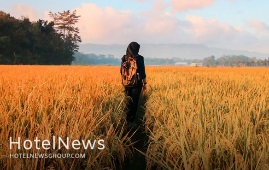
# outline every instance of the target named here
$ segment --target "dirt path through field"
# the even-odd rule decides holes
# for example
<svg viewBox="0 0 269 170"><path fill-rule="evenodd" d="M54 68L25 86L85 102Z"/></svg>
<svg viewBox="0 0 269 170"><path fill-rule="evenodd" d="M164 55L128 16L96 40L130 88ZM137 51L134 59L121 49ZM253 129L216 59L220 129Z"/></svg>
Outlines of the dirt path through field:
<svg viewBox="0 0 269 170"><path fill-rule="evenodd" d="M143 119L144 116L146 111L146 106L145 106L147 99L147 97L141 95L141 97L139 101L139 105L137 114L137 118L136 118L134 127L131 129L131 133L129 134L132 134L132 132L135 132L131 139L132 139L132 142L136 142L134 145L135 149L134 154L130 159L126 160L125 164L123 168L123 169L130 170L142 170L146 169L146 159L144 154L141 153L146 153L148 145L148 135L145 130L145 125Z"/></svg>

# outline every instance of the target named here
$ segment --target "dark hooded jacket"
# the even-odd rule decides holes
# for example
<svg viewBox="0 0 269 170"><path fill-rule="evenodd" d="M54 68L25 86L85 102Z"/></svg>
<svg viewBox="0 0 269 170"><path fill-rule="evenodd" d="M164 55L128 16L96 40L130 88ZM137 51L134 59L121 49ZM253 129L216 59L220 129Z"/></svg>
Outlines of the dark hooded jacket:
<svg viewBox="0 0 269 170"><path fill-rule="evenodd" d="M138 83L139 86L142 86L142 80L146 78L145 68L144 61L144 57L138 54L139 53L140 45L136 42L131 42L128 46L126 52L126 54L122 57L121 62L121 66L122 64L122 63L126 61L128 58L128 57L132 56L132 57L136 58L137 68L137 73L139 73L140 79ZM120 68L120 72L121 74L121 70Z"/></svg>

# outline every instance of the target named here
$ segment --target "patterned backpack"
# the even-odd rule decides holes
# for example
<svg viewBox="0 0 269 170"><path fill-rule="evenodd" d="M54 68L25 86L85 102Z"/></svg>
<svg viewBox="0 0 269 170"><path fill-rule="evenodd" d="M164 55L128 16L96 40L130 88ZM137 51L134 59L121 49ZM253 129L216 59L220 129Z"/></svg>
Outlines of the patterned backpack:
<svg viewBox="0 0 269 170"><path fill-rule="evenodd" d="M130 86L128 87L136 86L138 84L139 74L137 73L137 69L136 56L135 58L133 57L128 57L126 61L123 62L121 68L122 80L122 84L127 87Z"/></svg>

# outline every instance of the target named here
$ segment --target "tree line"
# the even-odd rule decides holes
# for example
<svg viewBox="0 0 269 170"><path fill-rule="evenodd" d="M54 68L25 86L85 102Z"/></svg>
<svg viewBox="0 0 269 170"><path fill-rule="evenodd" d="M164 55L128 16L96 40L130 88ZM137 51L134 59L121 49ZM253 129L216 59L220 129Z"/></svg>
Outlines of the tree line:
<svg viewBox="0 0 269 170"><path fill-rule="evenodd" d="M89 54L85 54L80 52L76 52L74 55L75 59L72 63L72 65L119 65L121 61L120 58L115 58L114 55L108 54L109 55L99 54L95 54L93 53Z"/></svg>
<svg viewBox="0 0 269 170"><path fill-rule="evenodd" d="M32 22L28 18L22 17L21 19L17 19L6 13L0 10L0 64L20 64L57 65L70 65L74 59L74 54L78 49L78 44L81 40L78 28L74 26L78 21L79 16L76 15L76 11L67 11L55 13L50 12L50 16L52 17L53 21L51 22L43 20Z"/></svg>
<svg viewBox="0 0 269 170"><path fill-rule="evenodd" d="M150 58L146 57L144 58L146 66L147 65L174 65L178 62L187 63L185 64L190 65L192 63L202 63L203 66L237 66L254 67L269 66L269 58L267 59L258 59L255 57L249 57L242 55L225 55L221 57L217 58L213 55L212 56L206 57L202 59L192 59L170 58ZM121 61L121 59L119 58L115 58L113 55L109 54L108 55L100 54L98 55L93 53L91 54L86 54L78 52L77 51L74 55L75 59L72 63L74 65L119 65Z"/></svg>
<svg viewBox="0 0 269 170"><path fill-rule="evenodd" d="M75 59L72 63L74 65L120 65L121 61L121 59L120 58L116 58L115 56L110 54L106 55L102 54L95 54L93 53L89 54L85 54L80 52L76 52L74 55ZM173 58L167 59L169 58L151 58L145 57L144 59L146 64L149 65L174 65L176 62L181 61L187 61L191 62L191 60L184 60L176 58L172 59Z"/></svg>
<svg viewBox="0 0 269 170"><path fill-rule="evenodd" d="M256 57L252 57L252 58L242 55L225 55L216 59L214 55L205 58L201 61L199 62L202 62L204 66L248 66L252 67L257 66L269 66L269 56L268 59L261 60L263 59L257 59Z"/></svg>

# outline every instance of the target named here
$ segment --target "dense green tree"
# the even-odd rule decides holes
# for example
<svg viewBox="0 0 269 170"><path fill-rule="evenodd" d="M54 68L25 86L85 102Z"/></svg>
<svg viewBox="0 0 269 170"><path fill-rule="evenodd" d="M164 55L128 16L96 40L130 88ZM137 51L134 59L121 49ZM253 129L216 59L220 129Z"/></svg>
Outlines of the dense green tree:
<svg viewBox="0 0 269 170"><path fill-rule="evenodd" d="M57 30L57 26L55 26L54 22L50 22L42 20L39 20L35 22L30 22L28 18L17 19L2 11L0 11L0 64L45 64L47 65L70 64L73 60L74 51L78 51L78 47L77 43L81 41L78 35L78 28L74 28L74 32L72 29L67 30L67 34L63 34ZM70 26L72 27L72 23Z"/></svg>

